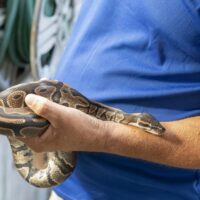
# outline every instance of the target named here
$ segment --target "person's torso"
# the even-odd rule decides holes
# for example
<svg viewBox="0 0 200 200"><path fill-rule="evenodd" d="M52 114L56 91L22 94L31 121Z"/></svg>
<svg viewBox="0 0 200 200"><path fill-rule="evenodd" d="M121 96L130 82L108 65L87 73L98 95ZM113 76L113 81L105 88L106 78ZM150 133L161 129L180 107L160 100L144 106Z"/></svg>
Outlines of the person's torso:
<svg viewBox="0 0 200 200"><path fill-rule="evenodd" d="M68 47L65 51L56 78L69 84L89 98L123 110L127 112L148 112L154 115L160 121L174 120L200 114L200 15L200 0L192 1L186 0L178 1L150 0L152 1L140 0L133 1L129 0L97 0L93 1L85 0L81 14L68 43ZM78 162L74 172L69 179L54 190L65 199L78 199L85 200L102 199L106 200L119 199L177 199L200 199L199 171L173 168L134 159L107 154L79 152L78 157Z"/></svg>

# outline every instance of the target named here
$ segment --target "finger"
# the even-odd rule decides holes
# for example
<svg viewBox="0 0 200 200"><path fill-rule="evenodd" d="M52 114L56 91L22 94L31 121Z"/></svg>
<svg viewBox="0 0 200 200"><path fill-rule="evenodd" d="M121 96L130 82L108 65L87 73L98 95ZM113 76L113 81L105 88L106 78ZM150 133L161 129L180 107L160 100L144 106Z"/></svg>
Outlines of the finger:
<svg viewBox="0 0 200 200"><path fill-rule="evenodd" d="M46 152L52 150L54 145L53 141L55 141L53 131L52 126L51 126L44 132L45 133L40 136L29 138L19 138L19 140L20 140L30 147L33 150L38 153L42 152Z"/></svg>
<svg viewBox="0 0 200 200"><path fill-rule="evenodd" d="M45 98L37 95L31 94L30 94L26 96L25 99L26 104L38 115L39 115L48 120L51 124L55 125L57 119L59 118L60 114L60 110L59 106L61 106L56 104L57 103L52 102Z"/></svg>
<svg viewBox="0 0 200 200"><path fill-rule="evenodd" d="M36 137L32 138L19 138L19 140L20 140L28 146L34 151L38 153L43 152L44 150L44 146L41 141L39 137Z"/></svg>

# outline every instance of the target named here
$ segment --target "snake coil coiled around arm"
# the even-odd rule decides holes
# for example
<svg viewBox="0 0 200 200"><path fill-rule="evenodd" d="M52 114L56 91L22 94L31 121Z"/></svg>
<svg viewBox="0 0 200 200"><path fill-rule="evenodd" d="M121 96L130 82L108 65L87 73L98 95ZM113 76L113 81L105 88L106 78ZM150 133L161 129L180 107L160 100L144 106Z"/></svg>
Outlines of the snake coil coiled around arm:
<svg viewBox="0 0 200 200"><path fill-rule="evenodd" d="M143 129L147 132L158 135L162 135L165 129L161 125L154 117L146 113L137 113L129 114L117 109L109 107L100 103L89 100L81 94L64 83L56 81L43 80L41 81L28 83L14 86L0 93L0 134L7 136L11 146L15 165L18 171L27 182L37 187L50 187L61 183L70 175L74 168L76 163L76 156L74 152L61 152L61 151L45 153L42 157L33 151L26 145L16 138L21 137L32 137L40 135L48 128L49 122L32 112L26 105L24 100L26 95L31 93L42 96L61 105L78 109L90 115L102 120L125 124L126 125L135 126Z"/></svg>

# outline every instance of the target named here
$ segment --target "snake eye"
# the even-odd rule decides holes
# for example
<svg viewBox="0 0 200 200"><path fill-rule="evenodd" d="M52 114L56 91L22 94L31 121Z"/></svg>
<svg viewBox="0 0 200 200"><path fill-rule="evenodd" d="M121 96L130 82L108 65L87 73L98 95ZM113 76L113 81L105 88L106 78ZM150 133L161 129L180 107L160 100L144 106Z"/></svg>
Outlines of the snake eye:
<svg viewBox="0 0 200 200"><path fill-rule="evenodd" d="M141 127L146 128L150 127L150 124L143 122L139 121L138 123Z"/></svg>

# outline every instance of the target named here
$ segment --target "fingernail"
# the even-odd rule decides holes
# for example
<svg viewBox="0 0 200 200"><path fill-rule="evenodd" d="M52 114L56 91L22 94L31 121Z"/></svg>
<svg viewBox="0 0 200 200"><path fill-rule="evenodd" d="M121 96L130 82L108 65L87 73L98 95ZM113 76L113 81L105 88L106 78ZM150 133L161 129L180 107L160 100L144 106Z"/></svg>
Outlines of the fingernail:
<svg viewBox="0 0 200 200"><path fill-rule="evenodd" d="M42 97L41 99L40 97L33 94L29 94L25 97L25 101L28 106L31 106L43 103Z"/></svg>

